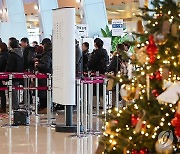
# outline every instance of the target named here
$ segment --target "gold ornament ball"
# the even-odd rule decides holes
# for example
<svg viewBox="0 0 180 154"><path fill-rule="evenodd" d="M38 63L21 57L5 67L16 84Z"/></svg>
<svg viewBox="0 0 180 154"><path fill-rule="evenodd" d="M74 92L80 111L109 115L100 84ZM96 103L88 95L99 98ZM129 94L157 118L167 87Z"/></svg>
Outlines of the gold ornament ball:
<svg viewBox="0 0 180 154"><path fill-rule="evenodd" d="M122 98L126 101L128 101L133 100L135 96L136 88L132 86L127 84L123 84L121 87L120 93Z"/></svg>
<svg viewBox="0 0 180 154"><path fill-rule="evenodd" d="M159 139L158 139L157 143L156 141L155 147L157 154L172 154L173 152L173 145L171 140L169 138L165 144L161 144L163 143L160 141L165 140L161 138Z"/></svg>
<svg viewBox="0 0 180 154"><path fill-rule="evenodd" d="M178 37L178 23L176 21L173 25L172 23L171 30L171 35L175 37Z"/></svg>
<svg viewBox="0 0 180 154"><path fill-rule="evenodd" d="M148 62L148 55L146 53L146 47L143 47L139 49L137 48L134 49L136 53L136 57L139 63L140 62L142 64L146 64L144 63Z"/></svg>

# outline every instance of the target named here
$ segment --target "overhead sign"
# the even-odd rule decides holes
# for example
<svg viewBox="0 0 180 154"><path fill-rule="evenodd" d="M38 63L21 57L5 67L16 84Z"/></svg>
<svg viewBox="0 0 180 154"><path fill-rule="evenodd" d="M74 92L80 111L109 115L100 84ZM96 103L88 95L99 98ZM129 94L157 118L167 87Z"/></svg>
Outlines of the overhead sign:
<svg viewBox="0 0 180 154"><path fill-rule="evenodd" d="M78 35L80 37L88 37L88 28L86 24L77 24L76 27L76 35Z"/></svg>
<svg viewBox="0 0 180 154"><path fill-rule="evenodd" d="M112 20L112 36L122 36L123 34L123 19L119 19L121 20Z"/></svg>

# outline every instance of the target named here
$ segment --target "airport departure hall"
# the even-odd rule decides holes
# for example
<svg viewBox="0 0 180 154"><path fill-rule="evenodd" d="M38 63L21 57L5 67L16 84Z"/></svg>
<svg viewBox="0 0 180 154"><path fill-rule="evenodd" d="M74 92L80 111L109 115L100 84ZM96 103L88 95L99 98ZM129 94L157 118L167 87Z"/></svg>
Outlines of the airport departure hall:
<svg viewBox="0 0 180 154"><path fill-rule="evenodd" d="M180 154L180 0L0 0L0 154Z"/></svg>

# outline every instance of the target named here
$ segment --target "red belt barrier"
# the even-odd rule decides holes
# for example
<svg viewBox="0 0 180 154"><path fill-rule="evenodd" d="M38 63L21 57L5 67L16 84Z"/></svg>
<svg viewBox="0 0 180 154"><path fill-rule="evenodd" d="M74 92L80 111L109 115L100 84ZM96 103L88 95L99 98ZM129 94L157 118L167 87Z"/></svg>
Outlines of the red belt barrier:
<svg viewBox="0 0 180 154"><path fill-rule="evenodd" d="M30 88L18 87L14 87L11 89L16 90L35 90L44 91L48 90L48 87L36 87ZM8 87L0 87L0 91L3 91L8 90Z"/></svg>
<svg viewBox="0 0 180 154"><path fill-rule="evenodd" d="M15 73L3 72L5 73L0 73L0 79L8 79L9 74L12 74L14 76L12 77L17 79L30 78L34 78L43 79L47 79L48 77L48 75L39 73L38 74L28 73L29 72L21 73Z"/></svg>
<svg viewBox="0 0 180 154"><path fill-rule="evenodd" d="M48 87L35 87L31 88L17 87L13 87L13 89L18 90L40 90L38 91L48 90Z"/></svg>
<svg viewBox="0 0 180 154"><path fill-rule="evenodd" d="M8 87L0 87L0 91L3 91L8 90Z"/></svg>
<svg viewBox="0 0 180 154"><path fill-rule="evenodd" d="M80 82L83 82L81 83L90 84L98 84L99 82L99 84L103 83L103 80L84 80Z"/></svg>
<svg viewBox="0 0 180 154"><path fill-rule="evenodd" d="M8 79L8 75L0 75L0 79Z"/></svg>
<svg viewBox="0 0 180 154"><path fill-rule="evenodd" d="M97 76L93 77L93 80L104 79L106 77L104 76ZM90 80L92 78L86 77L85 76L84 80Z"/></svg>

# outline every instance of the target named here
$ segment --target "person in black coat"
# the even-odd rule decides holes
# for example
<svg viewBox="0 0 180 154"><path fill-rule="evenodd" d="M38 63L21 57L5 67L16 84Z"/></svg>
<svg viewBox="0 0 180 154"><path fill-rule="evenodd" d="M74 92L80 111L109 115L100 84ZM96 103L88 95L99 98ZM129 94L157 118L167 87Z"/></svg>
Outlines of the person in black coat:
<svg viewBox="0 0 180 154"><path fill-rule="evenodd" d="M9 40L10 54L8 58L6 69L6 72L16 72L23 73L24 71L24 61L23 52L21 48L19 47L19 43L17 39L15 38L10 38ZM19 108L18 94L16 90L13 90L12 94L13 96L12 102L13 104L13 109L16 110ZM17 87L18 85L19 87L20 82L19 80L13 80L13 86Z"/></svg>
<svg viewBox="0 0 180 154"><path fill-rule="evenodd" d="M100 74L105 74L105 73L107 70L107 66L109 61L109 57L107 52L106 49L103 48L104 43L100 38L96 38L94 41L95 50L94 50L92 54L89 62L88 63L88 67L90 71L94 72L99 71Z"/></svg>
<svg viewBox="0 0 180 154"><path fill-rule="evenodd" d="M80 48L79 43L76 39L75 42L76 44L75 45L76 59L76 77L82 77L83 67L83 59L82 52Z"/></svg>
<svg viewBox="0 0 180 154"><path fill-rule="evenodd" d="M49 42L49 43L44 44L44 53L42 55L41 59L35 63L35 66L39 73L43 73L45 74L50 73L51 75L52 71L52 43ZM47 109L47 91L39 91L39 98L40 102L39 111L40 111L39 113L45 114L47 110L46 107ZM47 86L47 80L45 79L39 79L39 86Z"/></svg>
<svg viewBox="0 0 180 154"><path fill-rule="evenodd" d="M6 44L2 42L1 44L0 42L0 72L5 72L6 67L9 54L8 49ZM0 91L1 102L1 106L0 113L6 113L6 98L5 91ZM3 82L4 81L0 80L0 87L4 87Z"/></svg>
<svg viewBox="0 0 180 154"><path fill-rule="evenodd" d="M83 72L88 72L88 63L90 55L89 52L89 43L88 42L84 42L82 45L83 57Z"/></svg>
<svg viewBox="0 0 180 154"><path fill-rule="evenodd" d="M24 60L24 67L25 71L28 71L33 72L34 70L34 65L35 51L35 47L31 47L29 44L29 39L27 38L22 38L21 41L21 46L23 50Z"/></svg>

